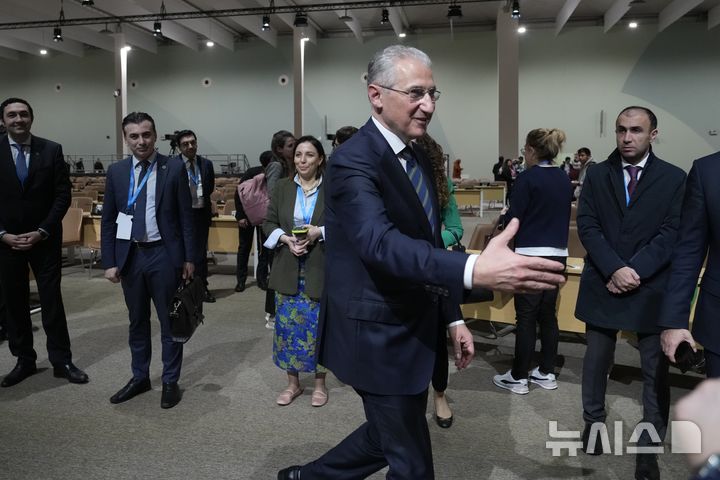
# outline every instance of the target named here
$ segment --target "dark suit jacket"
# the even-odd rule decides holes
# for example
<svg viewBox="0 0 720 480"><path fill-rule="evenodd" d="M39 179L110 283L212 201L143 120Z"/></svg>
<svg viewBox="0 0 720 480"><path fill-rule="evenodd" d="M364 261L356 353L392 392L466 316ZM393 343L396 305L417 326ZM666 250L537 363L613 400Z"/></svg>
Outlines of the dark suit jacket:
<svg viewBox="0 0 720 480"><path fill-rule="evenodd" d="M439 227L433 236L425 213L405 171L385 139L371 120L337 149L328 165L325 184L326 265L325 290L321 305L319 332L319 362L330 369L342 381L364 391L384 395L418 394L426 389L430 380L438 344L446 341L439 335L454 318L454 308L444 309L448 315L441 313L439 296L425 289L424 285L440 285L459 304L463 294L463 275L467 254L443 250ZM420 149L416 149L419 163L425 174L436 214L436 225L441 225L430 162Z"/></svg>
<svg viewBox="0 0 720 480"><path fill-rule="evenodd" d="M157 153L155 168L156 178L156 220L164 245L175 267L182 268L184 262L192 262L193 231L191 212L191 201L187 173L184 163L178 157L170 158ZM119 267L121 272L126 263L130 247L130 241L116 238L117 227L116 220L119 212L126 212L132 156L111 165L107 172L101 226L101 248L103 268Z"/></svg>
<svg viewBox="0 0 720 480"><path fill-rule="evenodd" d="M62 148L58 143L35 136L31 137L29 170L24 190L18 181L14 159L16 152L12 152L7 135L0 137L0 231L6 231L13 234L27 233L42 228L54 239L61 242L62 236L62 220L70 205L71 199L71 186L67 165L64 160ZM0 242L0 248L9 248L5 243Z"/></svg>
<svg viewBox="0 0 720 480"><path fill-rule="evenodd" d="M649 333L660 331L657 322L668 277L670 257L677 238L685 176L681 169L658 158L651 152L630 203L626 206L625 188L620 155L616 149L607 160L588 169L579 201L577 221L579 236L587 252L586 262L581 278L575 314L578 319L599 327ZM605 286L613 273L624 265L633 268L641 278L641 285L633 291L619 295L611 294Z"/></svg>
<svg viewBox="0 0 720 480"><path fill-rule="evenodd" d="M207 219L208 225L210 225L212 218L212 204L211 195L215 188L215 181L214 168L211 161L197 154L196 159L200 168L200 172L202 180L204 204L203 210ZM178 158L184 163L181 154L176 157Z"/></svg>
<svg viewBox="0 0 720 480"><path fill-rule="evenodd" d="M279 180L276 186L274 195L268 208L267 218L263 225L264 232L267 237L278 227L289 235L294 225L293 217L297 192L297 185L292 178L284 178ZM285 244L278 243L277 247L274 251L273 262L269 282L270 288L283 294L290 295L296 295L298 286L299 258L293 255ZM308 296L314 299L320 299L323 289L324 271L325 265L324 258L325 245L324 241L319 241L311 246L305 258L305 291ZM324 205L325 189L323 183L319 188L317 201L310 223L316 226L324 226Z"/></svg>
<svg viewBox="0 0 720 480"><path fill-rule="evenodd" d="M720 178L720 152L695 161L689 173L685 192L679 236L673 256L670 278L659 323L663 328L688 328L691 302L703 262L708 257L696 306L692 331L694 338L710 351L720 354L720 324L717 317L720 310L720 186L718 182Z"/></svg>

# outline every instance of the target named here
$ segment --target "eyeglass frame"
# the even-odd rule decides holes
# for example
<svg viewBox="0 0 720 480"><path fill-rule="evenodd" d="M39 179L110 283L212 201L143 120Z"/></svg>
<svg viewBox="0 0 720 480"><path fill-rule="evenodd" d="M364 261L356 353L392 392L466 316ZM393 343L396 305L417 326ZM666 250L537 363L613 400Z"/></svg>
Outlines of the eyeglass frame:
<svg viewBox="0 0 720 480"><path fill-rule="evenodd" d="M427 94L434 104L440 97L441 93L442 92L433 87L429 89L423 89L419 87L415 87L408 91L396 89L391 87L386 86L377 84L378 87L406 95L414 103L422 101ZM422 95L416 99L413 98L413 90L417 91L422 90Z"/></svg>

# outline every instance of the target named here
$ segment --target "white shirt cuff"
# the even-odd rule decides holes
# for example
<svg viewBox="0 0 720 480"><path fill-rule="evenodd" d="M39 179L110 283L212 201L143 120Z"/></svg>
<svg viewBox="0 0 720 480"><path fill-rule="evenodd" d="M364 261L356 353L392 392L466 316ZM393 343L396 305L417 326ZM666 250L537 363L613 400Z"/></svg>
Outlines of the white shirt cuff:
<svg viewBox="0 0 720 480"><path fill-rule="evenodd" d="M321 240L324 241L325 241L325 228L324 226L320 226L321 234Z"/></svg>
<svg viewBox="0 0 720 480"><path fill-rule="evenodd" d="M285 233L281 228L277 228L269 235L266 241L263 246L269 249L276 249L280 236Z"/></svg>
<svg viewBox="0 0 720 480"><path fill-rule="evenodd" d="M465 321L461 319L450 323L446 326L449 328L462 324L465 324Z"/></svg>
<svg viewBox="0 0 720 480"><path fill-rule="evenodd" d="M468 258L466 262L464 273L463 281L465 289L471 290L473 286L472 282L473 280L473 273L475 262L479 256L478 254L471 254Z"/></svg>

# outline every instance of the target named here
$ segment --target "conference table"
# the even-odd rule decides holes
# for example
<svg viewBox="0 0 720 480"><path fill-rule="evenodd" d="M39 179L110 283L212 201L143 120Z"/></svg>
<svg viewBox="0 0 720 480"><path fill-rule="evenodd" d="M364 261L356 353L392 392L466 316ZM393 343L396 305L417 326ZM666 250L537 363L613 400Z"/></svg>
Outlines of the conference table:
<svg viewBox="0 0 720 480"><path fill-rule="evenodd" d="M238 227L236 219L231 215L221 215L213 218L208 239L208 250L215 253L237 253L239 240L238 235ZM82 245L89 248L99 246L100 238L100 216L85 215L83 219L82 238Z"/></svg>
<svg viewBox="0 0 720 480"><path fill-rule="evenodd" d="M574 314L581 274L584 266L584 260L580 258L568 257L566 269L567 281L559 290L557 312L559 329L566 332L585 333L585 324L575 318ZM513 295L501 292L494 292L494 301L460 305L465 319L474 319L513 325L516 323Z"/></svg>
<svg viewBox="0 0 720 480"><path fill-rule="evenodd" d="M454 191L454 195L458 206L470 206L472 212L473 206L478 206L479 210L479 216L483 218L486 202L489 206L489 201L498 202L503 206L505 205L506 191L506 186L503 184L488 184L465 188L459 188Z"/></svg>

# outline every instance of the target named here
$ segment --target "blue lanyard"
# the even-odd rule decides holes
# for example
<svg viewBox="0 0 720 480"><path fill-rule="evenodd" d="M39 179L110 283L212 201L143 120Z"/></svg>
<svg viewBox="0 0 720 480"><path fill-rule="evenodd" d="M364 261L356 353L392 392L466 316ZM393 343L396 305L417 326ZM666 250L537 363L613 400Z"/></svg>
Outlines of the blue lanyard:
<svg viewBox="0 0 720 480"><path fill-rule="evenodd" d="M140 181L137 190L134 191L134 186L135 182L134 175L134 168L137 168L131 164L130 175L130 179L128 195L127 207L128 211L131 210L136 202L139 195L142 190L147 182L154 167L156 161L153 161L150 165L145 175Z"/></svg>
<svg viewBox="0 0 720 480"><path fill-rule="evenodd" d="M297 201L300 207L302 217L305 224L310 224L311 219L316 203L318 195L318 189L313 193L310 199L312 203L306 206L308 207L306 210L305 196L301 186L297 185Z"/></svg>
<svg viewBox="0 0 720 480"><path fill-rule="evenodd" d="M188 174L190 178L194 185L198 186L201 178L200 179L200 175L198 161L197 159L194 166L195 172L191 171L191 169L187 169Z"/></svg>

